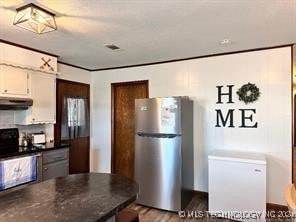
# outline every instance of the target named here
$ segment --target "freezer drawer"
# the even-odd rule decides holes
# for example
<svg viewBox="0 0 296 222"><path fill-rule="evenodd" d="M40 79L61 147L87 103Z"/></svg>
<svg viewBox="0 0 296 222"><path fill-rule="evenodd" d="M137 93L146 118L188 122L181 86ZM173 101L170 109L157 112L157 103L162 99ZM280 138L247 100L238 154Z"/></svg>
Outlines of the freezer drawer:
<svg viewBox="0 0 296 222"><path fill-rule="evenodd" d="M181 118L181 98L177 97L171 97L169 98L163 98L141 99L136 99L135 104L135 131L137 132L154 133L158 133L181 134L181 124L180 126Z"/></svg>
<svg viewBox="0 0 296 222"><path fill-rule="evenodd" d="M235 161L232 159L224 159L226 160L209 158L209 211L230 212L266 212L266 164L250 163L246 160ZM250 221L264 221L263 218L256 220L247 220ZM244 221L237 218L232 218L240 221Z"/></svg>
<svg viewBox="0 0 296 222"><path fill-rule="evenodd" d="M135 180L139 185L139 197L137 202L144 205L172 211L179 211L181 208L181 185L182 187L181 178L181 137L177 136L169 138L156 138L136 135L135 142Z"/></svg>

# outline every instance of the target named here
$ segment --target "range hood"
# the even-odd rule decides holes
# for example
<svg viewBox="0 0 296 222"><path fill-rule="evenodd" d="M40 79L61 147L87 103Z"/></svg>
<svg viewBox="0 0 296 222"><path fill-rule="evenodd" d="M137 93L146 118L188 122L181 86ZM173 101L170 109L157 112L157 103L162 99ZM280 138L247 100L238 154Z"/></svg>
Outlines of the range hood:
<svg viewBox="0 0 296 222"><path fill-rule="evenodd" d="M29 108L29 107L33 105L33 101L32 99L24 98L20 98L4 97L0 97L0 110L25 110Z"/></svg>

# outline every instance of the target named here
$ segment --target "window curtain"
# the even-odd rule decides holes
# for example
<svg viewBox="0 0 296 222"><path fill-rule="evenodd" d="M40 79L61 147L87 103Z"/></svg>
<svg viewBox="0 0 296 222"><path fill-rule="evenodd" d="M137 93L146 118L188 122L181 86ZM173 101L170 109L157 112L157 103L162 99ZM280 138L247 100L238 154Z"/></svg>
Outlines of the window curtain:
<svg viewBox="0 0 296 222"><path fill-rule="evenodd" d="M63 102L62 120L61 131L61 139L64 140L73 139L83 137L88 137L89 135L89 117L88 104L88 100L87 98L77 97L71 97L65 96Z"/></svg>

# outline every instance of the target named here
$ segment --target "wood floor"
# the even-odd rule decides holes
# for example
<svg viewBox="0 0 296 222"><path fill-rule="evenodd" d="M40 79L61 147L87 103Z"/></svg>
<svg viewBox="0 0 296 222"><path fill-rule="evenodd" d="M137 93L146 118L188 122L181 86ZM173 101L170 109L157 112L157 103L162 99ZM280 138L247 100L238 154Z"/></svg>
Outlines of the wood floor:
<svg viewBox="0 0 296 222"><path fill-rule="evenodd" d="M189 204L184 211L187 212L192 212L192 211L205 215L201 215L200 214L201 218L187 218L187 219L179 217L178 213L169 212L147 207L141 205L133 204L128 207L139 212L140 222L172 222L203 221L212 222L216 221L223 222L229 222L233 220L231 220L214 218L210 218L206 216L206 212L208 208L208 201L206 196L194 195L193 199L192 200Z"/></svg>
<svg viewBox="0 0 296 222"><path fill-rule="evenodd" d="M156 209L147 207L141 205L135 204L130 205L129 208L133 209L139 213L140 222L188 222L197 221L216 222L214 221L221 222L233 222L233 220L224 219L220 218L210 218L210 216L207 216L206 212L208 209L208 197L204 195L199 195L195 194L192 200L189 204L184 211L189 213L194 212L200 213L202 215L196 215L195 219L191 217L185 218L180 218L178 214L179 213L175 213ZM284 222L293 221L293 220L285 218L286 219L280 218L270 218L265 221L268 222ZM197 217L200 216L202 217Z"/></svg>

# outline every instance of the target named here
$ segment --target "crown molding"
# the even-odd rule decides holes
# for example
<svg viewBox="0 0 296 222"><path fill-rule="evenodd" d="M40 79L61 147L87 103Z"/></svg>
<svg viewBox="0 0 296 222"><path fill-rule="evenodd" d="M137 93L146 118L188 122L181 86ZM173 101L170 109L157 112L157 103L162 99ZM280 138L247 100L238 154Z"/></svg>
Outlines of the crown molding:
<svg viewBox="0 0 296 222"><path fill-rule="evenodd" d="M51 56L58 58L60 56L44 51L33 48L23 45L12 42L2 39L0 39L0 42L3 43L11 45L25 49L32 51L37 52Z"/></svg>
<svg viewBox="0 0 296 222"><path fill-rule="evenodd" d="M91 69L91 71L102 71L118 69L129 68L143 66L155 65L167 63L177 62L189 60L205 58L221 56L229 55L234 54L251 52L256 51L268 50L273 49L287 47L291 47L293 46L292 42L291 44L280 45L274 46L265 47L249 49L243 50L235 51L220 53L204 55L200 56L190 57L178 59L168 60L156 62L146 63L130 65L121 66L113 67L100 68L96 69Z"/></svg>
<svg viewBox="0 0 296 222"><path fill-rule="evenodd" d="M81 66L61 61L58 60L58 63L87 71L91 72L98 71L104 71L109 70L120 69L136 67L154 65L162 64L167 63L177 62L196 59L207 58L212 57L229 55L234 54L251 52L256 51L268 50L273 49L287 47L291 47L295 44L294 43L290 43L288 44L280 45L265 47L255 48L243 50L234 51L221 53L210 54L199 56L190 57L177 59L167 60L155 62L145 63L127 65L111 67L98 68L94 68L94 69ZM41 53L59 58L59 56L51 53L26 46L12 42L6 40L0 39L0 42L8 44L22 48L33 51Z"/></svg>

